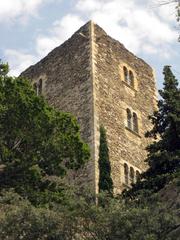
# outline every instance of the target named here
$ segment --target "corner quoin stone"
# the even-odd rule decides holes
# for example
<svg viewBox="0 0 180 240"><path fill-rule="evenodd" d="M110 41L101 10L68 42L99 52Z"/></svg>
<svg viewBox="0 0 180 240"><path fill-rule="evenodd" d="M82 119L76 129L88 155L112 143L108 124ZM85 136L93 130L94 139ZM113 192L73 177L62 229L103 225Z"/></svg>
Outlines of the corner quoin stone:
<svg viewBox="0 0 180 240"><path fill-rule="evenodd" d="M42 79L43 85L43 94L49 103L56 108L62 111L69 112L76 116L80 125L81 134L84 140L90 145L91 153L91 161L87 164L86 169L77 174L80 182L89 184L96 193L98 193L98 187L99 171L98 166L99 144L99 130L101 123L107 131L107 139L108 143L114 188L114 193L119 193L125 188L124 164L127 163L129 167L133 167L134 171L143 172L147 167L144 161L147 155L145 148L152 141L144 137L144 133L152 128L151 124L148 118L156 108L157 97L154 73L151 67L141 59L137 57L126 49L123 45L106 34L104 30L97 25L90 21L83 26L61 45L53 50L44 58L36 64L24 71L21 75L28 78L34 83ZM136 113L138 118L138 134L132 131L127 128L127 108ZM134 87L129 86L124 80L123 66L125 66L134 73Z"/></svg>

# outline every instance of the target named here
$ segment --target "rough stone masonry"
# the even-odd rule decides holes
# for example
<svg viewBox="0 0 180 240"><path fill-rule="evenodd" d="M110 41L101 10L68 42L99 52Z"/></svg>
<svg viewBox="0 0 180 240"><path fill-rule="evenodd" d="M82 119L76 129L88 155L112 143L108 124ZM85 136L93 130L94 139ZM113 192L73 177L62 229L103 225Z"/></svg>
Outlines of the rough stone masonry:
<svg viewBox="0 0 180 240"><path fill-rule="evenodd" d="M145 159L147 154L145 148L151 141L144 137L145 132L151 128L151 124L148 118L156 108L156 89L154 76L152 68L141 59L137 57L126 49L123 45L109 36L97 25L90 21L73 34L73 36L51 52L38 63L30 67L21 74L31 80L33 84L41 81L42 93L51 105L60 110L74 114L77 118L80 125L81 133L84 140L89 143L91 150L91 160L86 167L86 171L81 180L90 184L93 190L98 194L98 185L99 171L98 167L99 141L99 131L100 125L104 126L107 132L107 140L108 142L114 189L115 194L121 192L124 187L129 187L132 182L136 181L138 174L146 169Z"/></svg>

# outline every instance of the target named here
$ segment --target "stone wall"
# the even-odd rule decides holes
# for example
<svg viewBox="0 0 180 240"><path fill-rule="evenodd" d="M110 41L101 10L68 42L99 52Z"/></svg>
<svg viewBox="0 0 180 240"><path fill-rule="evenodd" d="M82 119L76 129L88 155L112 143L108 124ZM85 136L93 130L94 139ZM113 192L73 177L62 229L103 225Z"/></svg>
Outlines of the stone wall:
<svg viewBox="0 0 180 240"><path fill-rule="evenodd" d="M150 140L145 138L144 133L152 127L147 117L156 109L156 89L152 68L142 60L136 57L121 44L107 35L99 26L90 21L76 32L73 36L60 46L55 49L39 62L35 65L27 69L22 75L28 77L33 83L42 79L43 83L43 94L51 105L60 110L74 114L79 121L82 137L90 145L92 158L84 172L77 173L80 181L86 183L90 182L90 184L96 193L98 192L98 184L99 172L98 165L99 143L99 128L101 123L107 131L108 142L110 153L110 158L112 170L112 177L114 184L114 192L121 192L124 187L124 163L136 170L140 172L146 169L144 161L146 154L145 148ZM138 117L138 121L139 129L138 133L132 131L127 128L127 108L136 113ZM134 75L134 87L131 86L125 82L123 68L125 65Z"/></svg>
<svg viewBox="0 0 180 240"><path fill-rule="evenodd" d="M112 172L112 177L114 184L114 192L121 192L124 187L124 163L127 163L129 167L133 167L135 171L143 172L147 167L144 161L146 154L145 147L150 143L150 140L145 138L144 134L147 130L151 129L151 125L147 117L156 109L156 87L152 68L141 59L138 58L130 52L121 44L107 35L99 26L95 25L94 35L95 46L95 60L96 74L95 72L96 92L96 118L98 119L97 132L101 123L107 131L108 142L110 153L110 157ZM139 129L138 133L132 131L127 128L127 116L126 109L128 108L138 116L138 124ZM125 66L133 72L134 76L134 88L127 84L124 78L123 66ZM99 141L96 141L96 147L98 150ZM98 170L96 167L97 174L98 176Z"/></svg>
<svg viewBox="0 0 180 240"><path fill-rule="evenodd" d="M28 78L34 83L41 79L43 80L43 94L50 104L57 109L67 112L69 112L76 116L80 125L81 134L84 140L90 145L92 154L93 157L94 143L94 123L93 116L94 118L93 109L93 88L92 73L91 69L92 65L91 57L92 55L91 38L90 23L88 23L80 29L69 39L60 46L56 48L43 59L39 62L22 73L22 75ZM90 181L94 190L94 176L95 172L94 167L94 162L91 160L84 173L77 173L83 176L81 181L87 182Z"/></svg>

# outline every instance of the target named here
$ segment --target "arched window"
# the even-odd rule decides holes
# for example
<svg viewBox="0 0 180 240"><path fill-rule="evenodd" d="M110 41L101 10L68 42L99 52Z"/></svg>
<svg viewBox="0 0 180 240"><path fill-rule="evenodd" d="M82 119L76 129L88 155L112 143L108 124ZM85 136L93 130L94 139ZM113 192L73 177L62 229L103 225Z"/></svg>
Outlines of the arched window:
<svg viewBox="0 0 180 240"><path fill-rule="evenodd" d="M128 108L127 111L127 126L130 130L132 127L132 122L131 124L132 118L131 112Z"/></svg>
<svg viewBox="0 0 180 240"><path fill-rule="evenodd" d="M129 74L129 83L133 88L134 86L134 76L132 71L130 69Z"/></svg>
<svg viewBox="0 0 180 240"><path fill-rule="evenodd" d="M124 75L124 81L128 82L129 80L128 71L126 67L124 65L123 69Z"/></svg>
<svg viewBox="0 0 180 240"><path fill-rule="evenodd" d="M135 113L133 113L133 131L134 131L138 133L138 121L137 114Z"/></svg>
<svg viewBox="0 0 180 240"><path fill-rule="evenodd" d="M128 166L125 162L124 164L124 176L125 184L129 185L128 184L129 172Z"/></svg>
<svg viewBox="0 0 180 240"><path fill-rule="evenodd" d="M130 179L131 183L134 183L135 181L135 175L133 167L130 167Z"/></svg>
<svg viewBox="0 0 180 240"><path fill-rule="evenodd" d="M137 169L136 171L136 180L137 182L140 178L140 173Z"/></svg>

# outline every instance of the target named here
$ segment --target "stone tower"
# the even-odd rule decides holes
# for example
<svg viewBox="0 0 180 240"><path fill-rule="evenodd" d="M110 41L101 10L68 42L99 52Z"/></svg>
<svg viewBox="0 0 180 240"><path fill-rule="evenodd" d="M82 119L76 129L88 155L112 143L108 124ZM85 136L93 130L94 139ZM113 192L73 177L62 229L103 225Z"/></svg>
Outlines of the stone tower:
<svg viewBox="0 0 180 240"><path fill-rule="evenodd" d="M113 181L115 193L121 192L123 188L131 185L131 182L136 181L138 174L146 169L144 161L146 154L145 148L149 144L149 140L144 137L144 133L152 127L147 117L156 109L156 89L154 76L152 68L141 59L137 57L126 49L123 45L109 36L97 25L90 21L73 34L74 35L60 46L56 48L38 63L28 68L22 75L29 78L36 87L38 92L42 91L42 93L51 105L58 109L74 114L77 118L80 125L82 137L90 146L92 159L88 164L84 181L89 182L97 194L98 190L98 184L99 172L98 168L99 140L99 129L100 125L104 126L107 132L107 138L109 149L111 168L111 173Z"/></svg>

